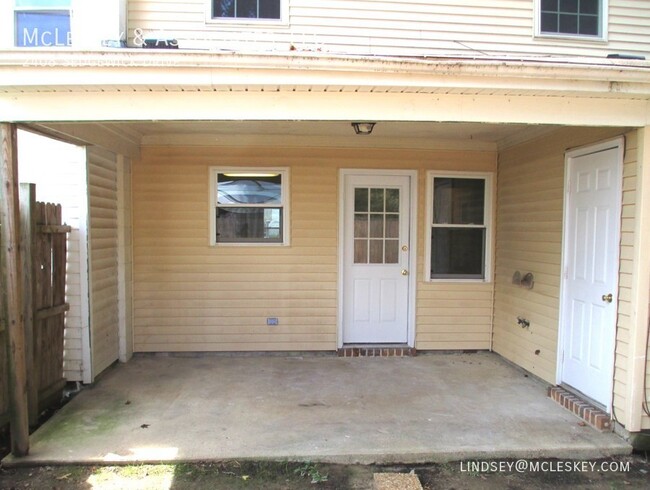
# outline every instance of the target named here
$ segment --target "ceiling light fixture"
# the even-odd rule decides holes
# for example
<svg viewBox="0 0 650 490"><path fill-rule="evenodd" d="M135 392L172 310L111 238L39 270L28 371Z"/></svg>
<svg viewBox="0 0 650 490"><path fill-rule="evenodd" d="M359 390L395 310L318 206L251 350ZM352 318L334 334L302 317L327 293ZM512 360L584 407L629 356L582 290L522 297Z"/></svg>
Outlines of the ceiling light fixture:
<svg viewBox="0 0 650 490"><path fill-rule="evenodd" d="M371 134L376 123L372 122L352 122L351 124L354 129L355 133L359 135L367 135Z"/></svg>

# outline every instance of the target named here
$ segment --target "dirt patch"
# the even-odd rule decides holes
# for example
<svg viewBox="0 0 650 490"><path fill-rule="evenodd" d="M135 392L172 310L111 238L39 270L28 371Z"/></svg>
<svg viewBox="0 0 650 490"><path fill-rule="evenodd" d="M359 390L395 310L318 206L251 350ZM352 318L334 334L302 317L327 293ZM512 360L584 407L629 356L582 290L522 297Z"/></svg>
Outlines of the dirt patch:
<svg viewBox="0 0 650 490"><path fill-rule="evenodd" d="M413 472L419 477L424 489L490 490L505 489L579 489L601 490L650 488L650 464L644 454L629 457L594 461L576 462L553 460L526 460L526 471L516 470L517 461L467 461L433 465L403 466L370 466L275 462L238 462L188 463L149 465L105 466L70 466L0 469L0 489L104 489L109 490L150 489L164 490L193 489L237 490L242 489L289 490L303 490L308 488L328 490L335 489L372 490L373 472Z"/></svg>
<svg viewBox="0 0 650 490"><path fill-rule="evenodd" d="M372 481L372 466L320 465L309 463L249 462L227 461L229 462L112 466L49 466L45 467L0 469L0 489L104 489L109 490L146 489L210 489L221 490L254 489L283 490L302 490L306 488L330 489L370 489Z"/></svg>
<svg viewBox="0 0 650 490"><path fill-rule="evenodd" d="M587 461L540 460L466 461L420 467L415 469L425 489L487 490L516 489L534 490L541 489L581 489L588 490L641 489L650 488L650 463L645 455L635 455L630 457Z"/></svg>

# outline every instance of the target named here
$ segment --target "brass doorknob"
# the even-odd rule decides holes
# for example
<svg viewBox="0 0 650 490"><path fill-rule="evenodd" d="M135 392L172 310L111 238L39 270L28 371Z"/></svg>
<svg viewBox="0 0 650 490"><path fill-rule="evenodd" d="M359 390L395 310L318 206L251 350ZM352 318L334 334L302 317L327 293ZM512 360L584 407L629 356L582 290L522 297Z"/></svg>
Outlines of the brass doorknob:
<svg viewBox="0 0 650 490"><path fill-rule="evenodd" d="M401 271L401 275L406 276L408 275L408 271L406 269L402 269Z"/></svg>
<svg viewBox="0 0 650 490"><path fill-rule="evenodd" d="M613 299L613 295L610 293L606 295L602 295L602 301L609 303L611 303Z"/></svg>

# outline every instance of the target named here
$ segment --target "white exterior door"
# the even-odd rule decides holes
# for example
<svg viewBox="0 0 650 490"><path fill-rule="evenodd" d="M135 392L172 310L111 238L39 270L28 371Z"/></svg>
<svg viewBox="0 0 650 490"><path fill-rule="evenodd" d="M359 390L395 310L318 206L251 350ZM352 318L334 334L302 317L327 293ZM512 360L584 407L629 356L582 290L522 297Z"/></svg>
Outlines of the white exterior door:
<svg viewBox="0 0 650 490"><path fill-rule="evenodd" d="M564 265L560 364L561 382L579 391L609 409L611 400L617 308L622 179L622 148L618 142L573 152L567 154L567 204L566 208Z"/></svg>
<svg viewBox="0 0 650 490"><path fill-rule="evenodd" d="M345 175L343 213L343 343L407 343L409 310L409 256L411 247L409 242L410 224L410 193L411 177L403 175Z"/></svg>

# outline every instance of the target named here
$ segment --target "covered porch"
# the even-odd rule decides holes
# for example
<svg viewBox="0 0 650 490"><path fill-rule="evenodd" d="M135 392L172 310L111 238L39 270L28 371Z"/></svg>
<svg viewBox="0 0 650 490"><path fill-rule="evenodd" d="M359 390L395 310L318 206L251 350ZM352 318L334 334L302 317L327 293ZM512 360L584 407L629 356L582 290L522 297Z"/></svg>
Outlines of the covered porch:
<svg viewBox="0 0 650 490"><path fill-rule="evenodd" d="M128 363L111 368L94 387L83 391L32 436L29 457L4 459L7 465L28 464L109 463L246 459L306 460L347 464L444 462L476 458L556 458L589 459L628 454L632 447L612 433L596 431L546 397L547 385L492 353L458 354L439 353L400 358L340 358L332 356L195 356L138 355Z"/></svg>
<svg viewBox="0 0 650 490"><path fill-rule="evenodd" d="M643 254L650 242L650 185L649 90L646 65L605 61L596 66L531 61L379 60L330 58L124 52L98 58L92 53L63 54L48 67L39 66L39 52L30 63L6 54L1 108L11 124L87 148L88 196L88 326L79 336L78 381L99 383L84 393L34 436L30 462L45 453L74 458L140 460L252 457L370 460L410 458L414 461L488 455L568 456L584 450L587 458L630 449L620 440L583 426L545 397L546 385L562 384L567 334L566 256L567 151L606 145L587 154L616 149L613 224L618 228L609 261L613 268L601 304L609 292L603 398L596 400L624 436L650 427L642 410L646 365L650 258ZM345 346L346 277L345 180L351 171L380 178L387 190L399 176L408 180L403 254L406 285L402 348L419 351L494 351L473 356L433 354L410 359L335 359L331 353ZM215 243L215 175L253 170L282 170L290 203L285 244L231 246ZM479 278L437 281L430 268L432 188L437 177L453 179L479 175L485 181L484 235ZM255 352L324 352L323 357L191 357L201 352ZM350 122L377 122L372 135L354 135ZM87 454L76 453L80 434L88 434ZM158 357L165 352L186 352L189 358ZM581 333L581 346L588 346L589 335ZM530 273L530 283L512 281ZM545 383L525 377L522 368ZM442 441L457 441L442 451Z"/></svg>

